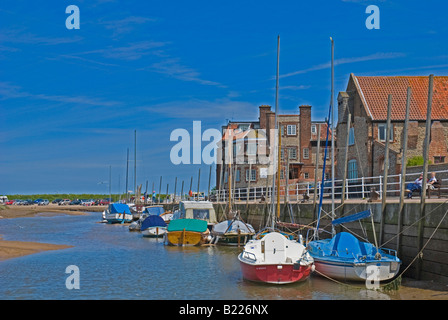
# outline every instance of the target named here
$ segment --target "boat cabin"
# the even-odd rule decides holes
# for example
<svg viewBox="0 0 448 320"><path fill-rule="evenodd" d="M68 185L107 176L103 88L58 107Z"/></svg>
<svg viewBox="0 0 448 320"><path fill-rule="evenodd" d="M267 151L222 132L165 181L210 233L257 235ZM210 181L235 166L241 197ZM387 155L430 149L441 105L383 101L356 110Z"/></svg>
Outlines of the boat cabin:
<svg viewBox="0 0 448 320"><path fill-rule="evenodd" d="M209 224L213 224L217 223L216 214L212 203L208 201L181 201L179 204L179 209L174 212L173 220L176 219L193 219L206 220Z"/></svg>

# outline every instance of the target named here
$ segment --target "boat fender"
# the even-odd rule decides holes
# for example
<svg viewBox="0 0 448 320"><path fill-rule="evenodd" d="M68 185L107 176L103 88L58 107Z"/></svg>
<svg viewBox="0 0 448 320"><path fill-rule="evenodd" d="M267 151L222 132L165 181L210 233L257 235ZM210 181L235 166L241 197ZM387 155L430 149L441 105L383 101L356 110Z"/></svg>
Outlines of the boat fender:
<svg viewBox="0 0 448 320"><path fill-rule="evenodd" d="M315 270L315 266L313 263L311 267L311 272L314 272Z"/></svg>

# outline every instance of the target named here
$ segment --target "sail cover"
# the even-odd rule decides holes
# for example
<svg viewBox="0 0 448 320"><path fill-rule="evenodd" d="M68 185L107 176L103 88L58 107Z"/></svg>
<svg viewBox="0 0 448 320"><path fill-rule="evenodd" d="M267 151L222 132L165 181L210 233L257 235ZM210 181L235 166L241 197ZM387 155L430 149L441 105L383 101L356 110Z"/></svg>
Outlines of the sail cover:
<svg viewBox="0 0 448 320"><path fill-rule="evenodd" d="M127 214L131 214L129 207L127 204L117 203L113 203L109 205L109 207L110 213L114 214L115 213L123 214L123 213Z"/></svg>
<svg viewBox="0 0 448 320"><path fill-rule="evenodd" d="M182 231L185 229L186 231L201 232L205 232L207 229L207 221L203 220L193 219L175 219L170 222L167 228L168 232L178 231Z"/></svg>
<svg viewBox="0 0 448 320"><path fill-rule="evenodd" d="M227 233L238 233L238 230L240 230L240 233L255 233L254 229L250 224L246 224L242 221L238 220L226 220L217 224L213 226L213 232L222 234Z"/></svg>
<svg viewBox="0 0 448 320"><path fill-rule="evenodd" d="M150 206L145 209L145 213L147 213L149 215L156 215L158 216L164 213L164 209L163 206Z"/></svg>
<svg viewBox="0 0 448 320"><path fill-rule="evenodd" d="M366 218L371 216L371 209L364 211L351 215L339 218L332 221L332 224L335 225L356 221L361 219Z"/></svg>
<svg viewBox="0 0 448 320"><path fill-rule="evenodd" d="M166 227L167 225L164 220L160 216L156 215L151 215L147 217L142 223L140 230L143 231L151 227Z"/></svg>

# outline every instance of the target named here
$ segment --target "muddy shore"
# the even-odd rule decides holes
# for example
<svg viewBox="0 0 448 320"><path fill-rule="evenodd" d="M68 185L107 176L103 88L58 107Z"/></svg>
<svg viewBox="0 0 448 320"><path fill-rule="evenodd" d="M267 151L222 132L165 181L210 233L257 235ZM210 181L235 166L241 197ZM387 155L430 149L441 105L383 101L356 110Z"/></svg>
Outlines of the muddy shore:
<svg viewBox="0 0 448 320"><path fill-rule="evenodd" d="M0 220L5 219L29 217L33 217L37 215L44 215L46 216L54 214L83 215L87 212L97 211L101 212L106 208L103 206L65 206L51 205L43 206L34 205L30 206L0 206ZM0 261L23 256L49 250L58 250L73 247L66 245L60 245L44 243L17 241L11 241L3 240L0 234Z"/></svg>

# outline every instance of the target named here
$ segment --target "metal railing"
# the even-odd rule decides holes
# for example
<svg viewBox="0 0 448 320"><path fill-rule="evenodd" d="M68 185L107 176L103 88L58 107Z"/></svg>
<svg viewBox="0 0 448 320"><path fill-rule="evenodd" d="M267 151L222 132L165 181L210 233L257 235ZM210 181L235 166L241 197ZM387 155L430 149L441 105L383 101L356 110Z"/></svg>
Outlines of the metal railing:
<svg viewBox="0 0 448 320"><path fill-rule="evenodd" d="M386 189L386 196L399 196L402 177L401 173L394 175L389 175L385 184L383 176L353 178L346 179L344 196L346 200L351 199L362 199L369 198L370 194L373 189L379 193L379 199L382 199L384 186ZM270 199L272 192L272 187L264 187L256 186L250 187L236 188L232 190L232 199L235 201L253 201L265 199ZM314 196L314 182L301 182L288 186L288 191L287 200L292 202L297 201L297 202L310 199ZM228 201L228 194L230 192L226 189L217 190L212 200L217 201ZM335 191L334 189L335 198L341 198L343 193L342 191L343 181L340 179L335 181ZM322 197L331 197L331 191L332 185L331 181L325 180ZM405 189L407 184L415 181L421 173L409 173L405 175ZM282 203L285 199L285 184L280 184L280 199ZM436 171L436 177L441 174L448 177L448 170ZM317 185L317 200L321 195L321 180ZM443 181L447 182L448 179L438 178L442 183L441 189L448 191L448 187L445 187Z"/></svg>

